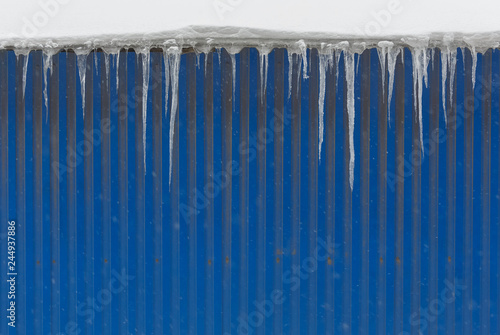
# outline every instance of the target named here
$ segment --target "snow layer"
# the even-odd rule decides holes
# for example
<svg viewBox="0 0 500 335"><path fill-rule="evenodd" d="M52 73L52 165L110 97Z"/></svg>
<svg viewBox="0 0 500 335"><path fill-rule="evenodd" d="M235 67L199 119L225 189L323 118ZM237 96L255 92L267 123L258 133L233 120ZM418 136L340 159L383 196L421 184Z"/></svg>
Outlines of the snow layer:
<svg viewBox="0 0 500 335"><path fill-rule="evenodd" d="M245 40L245 44L255 41L255 47L264 40L304 40L308 45L314 42L328 42L336 40L360 40L376 42L382 40L400 41L404 37L428 36L431 41L442 41L445 34L454 32L456 40L471 42L477 46L500 40L500 21L498 15L500 4L497 0L456 1L450 0L365 0L361 1L299 0L282 1L274 0L178 0L174 1L158 0L88 0L84 1L68 0L26 0L22 1L9 1L0 12L0 46L28 46L45 45L50 41L61 46L85 45L93 46L137 44L145 40L161 43L170 38L184 41L213 39L216 43Z"/></svg>

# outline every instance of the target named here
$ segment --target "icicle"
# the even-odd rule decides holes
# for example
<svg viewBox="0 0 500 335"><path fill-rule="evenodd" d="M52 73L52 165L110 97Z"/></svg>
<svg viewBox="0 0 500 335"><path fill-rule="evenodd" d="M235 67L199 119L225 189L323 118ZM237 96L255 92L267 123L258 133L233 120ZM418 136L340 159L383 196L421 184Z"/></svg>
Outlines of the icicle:
<svg viewBox="0 0 500 335"><path fill-rule="evenodd" d="M387 57L388 55L388 70L389 74L388 93L388 102L387 106L388 110L388 121L390 122L391 118L390 115L390 108L392 97L394 84L395 72L395 67L397 58L401 50L399 47L393 48L394 47L389 47Z"/></svg>
<svg viewBox="0 0 500 335"><path fill-rule="evenodd" d="M216 50L217 50L218 58L219 67L221 66L221 62L222 54L221 56L222 49L221 47L217 47Z"/></svg>
<svg viewBox="0 0 500 335"><path fill-rule="evenodd" d="M422 104L423 80L426 81L427 75L428 60L429 56L427 48L429 40L428 38L422 39L410 38L404 42L406 42L411 46L413 73L414 107L417 113L420 131L420 141L422 153L424 153L423 140Z"/></svg>
<svg viewBox="0 0 500 335"><path fill-rule="evenodd" d="M453 34L446 34L443 39L444 48L442 48L441 53L442 77L442 101L445 120L445 125L447 126L446 98L446 82L449 71L451 76L449 80L450 94L450 103L451 105L452 93L453 81L454 77L456 62L456 48L454 52L454 56L449 46L453 43Z"/></svg>
<svg viewBox="0 0 500 335"><path fill-rule="evenodd" d="M94 62L96 71L96 75L99 75L98 57L97 49L95 49L93 54L94 58Z"/></svg>
<svg viewBox="0 0 500 335"><path fill-rule="evenodd" d="M477 62L477 55L475 46L472 46L471 49L473 63L472 68L472 77L473 91L475 87L476 76Z"/></svg>
<svg viewBox="0 0 500 335"><path fill-rule="evenodd" d="M119 66L120 54L120 50L118 50L118 51L115 58L116 66L116 88L118 92L119 84Z"/></svg>
<svg viewBox="0 0 500 335"><path fill-rule="evenodd" d="M236 87L236 79L237 81L236 74L236 54L240 53L242 48L241 47L237 47L233 45L234 46L231 46L226 49L231 59L232 65L232 92L233 102L235 101Z"/></svg>
<svg viewBox="0 0 500 335"><path fill-rule="evenodd" d="M29 58L30 50L21 48L16 48L14 50L16 57L17 62L19 62L19 56L23 55L23 63L22 76L22 80L23 98L25 95L26 81Z"/></svg>
<svg viewBox="0 0 500 335"><path fill-rule="evenodd" d="M288 92L288 99L290 99L291 98L292 82L293 61L293 53L290 51L292 50L287 50L288 60L289 69L288 70L288 83L289 87Z"/></svg>
<svg viewBox="0 0 500 335"><path fill-rule="evenodd" d="M264 93L266 92L267 88L268 65L268 56L270 49L263 45L259 48L260 64L260 77L262 81L261 84L261 102L263 101Z"/></svg>
<svg viewBox="0 0 500 335"><path fill-rule="evenodd" d="M335 50L335 57L336 77L336 87L338 91L339 67L340 59L342 51L349 47L349 43L346 41L344 41L339 43L334 46Z"/></svg>
<svg viewBox="0 0 500 335"><path fill-rule="evenodd" d="M139 51L139 53L136 52L137 55L141 54L142 60L143 87L142 92L142 115L143 131L143 135L144 171L146 174L146 140L147 106L147 101L149 80L150 66L150 47L145 47Z"/></svg>
<svg viewBox="0 0 500 335"><path fill-rule="evenodd" d="M320 84L319 101L318 99L319 107L319 160L321 163L321 153L322 145L324 137L324 104L325 100L326 80L326 73L328 69L333 61L333 50L329 44L328 47L325 43L321 43L321 49L319 55L319 59L320 63L319 66L320 80Z"/></svg>
<svg viewBox="0 0 500 335"><path fill-rule="evenodd" d="M353 190L354 172L355 157L354 146L354 132L355 114L354 91L354 55L352 51L348 49L345 49L344 52L345 72L347 85L347 108L349 124L349 149L350 153L349 168L349 179L351 190Z"/></svg>
<svg viewBox="0 0 500 335"><path fill-rule="evenodd" d="M233 100L234 102L236 87L236 58L234 53L231 53L229 54L232 62L232 92Z"/></svg>
<svg viewBox="0 0 500 335"><path fill-rule="evenodd" d="M183 49L177 46L172 46L167 49L165 54L168 58L168 63L169 64L165 63L166 67L169 66L169 73L165 73L170 75L170 79L172 90L172 98L170 119L169 140L169 188L171 183L171 176L173 163L172 160L174 134L178 100L178 85L179 73L181 51ZM167 92L168 90L168 84L167 86ZM168 96L166 100L168 100Z"/></svg>
<svg viewBox="0 0 500 335"><path fill-rule="evenodd" d="M165 49L163 54L164 58L164 64L165 84L165 117L167 117L168 106L168 102L170 86L170 70L169 53Z"/></svg>
<svg viewBox="0 0 500 335"><path fill-rule="evenodd" d="M308 78L307 71L308 67L307 54L307 46L304 40L298 40L300 41L296 42L297 47L299 48L302 55L303 63L303 78L306 79Z"/></svg>
<svg viewBox="0 0 500 335"><path fill-rule="evenodd" d="M45 50L43 54L43 76L44 86L43 93L45 105L46 113L46 123L48 120L48 116L49 112L48 107L48 92L47 73L49 69L51 74L52 74L52 57L54 53L53 50L49 49L51 50Z"/></svg>
<svg viewBox="0 0 500 335"><path fill-rule="evenodd" d="M364 51L366 48L366 43L364 42L355 42L354 44L353 42L352 48L351 48L355 55L356 69L355 71L356 75L358 74L359 64L361 60L361 55Z"/></svg>
<svg viewBox="0 0 500 335"><path fill-rule="evenodd" d="M394 44L391 42L386 41L382 41L378 43L379 48L377 50L381 67L382 85L382 93L385 94L385 82L386 68L385 70L387 56L388 52L388 48L392 48Z"/></svg>
<svg viewBox="0 0 500 335"><path fill-rule="evenodd" d="M107 84L109 87L109 54L105 52L102 54L104 55L105 63L106 79Z"/></svg>
<svg viewBox="0 0 500 335"><path fill-rule="evenodd" d="M86 69L87 57L89 53L89 50L75 50L75 52L77 56L77 61L81 86L82 104L83 117L85 118L85 89Z"/></svg>
<svg viewBox="0 0 500 335"><path fill-rule="evenodd" d="M449 69L450 75L449 83L450 97L450 106L452 105L453 99L454 81L456 69L457 57L457 49L453 48L450 53L450 58L449 63L450 71Z"/></svg>

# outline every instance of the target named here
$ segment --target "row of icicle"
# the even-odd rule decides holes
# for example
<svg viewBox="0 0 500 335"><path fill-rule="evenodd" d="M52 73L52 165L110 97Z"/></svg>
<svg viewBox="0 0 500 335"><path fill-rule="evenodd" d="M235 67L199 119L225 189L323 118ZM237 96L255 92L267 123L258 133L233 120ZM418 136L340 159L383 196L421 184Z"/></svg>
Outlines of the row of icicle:
<svg viewBox="0 0 500 335"><path fill-rule="evenodd" d="M336 78L338 82L338 68L341 54L344 58L346 83L347 83L347 109L349 125L349 150L350 154L349 169L349 178L351 191L353 187L355 155L354 146L355 103L354 90L355 72L358 68L355 64L356 54L359 56L366 48L366 43L350 43L346 41L334 44L322 43L319 49L319 147L319 157L321 161L321 152L324 135L324 112L326 77L327 70L336 67ZM168 91L172 89L169 138L169 186L171 181L172 159L172 152L176 114L178 106L178 80L182 47L171 42L163 50L166 83L165 100L165 116L167 117ZM422 99L423 85L428 83L427 68L433 54L428 46L420 41L405 41L410 47L412 56L414 103L417 114L420 130L420 142L423 143L422 120ZM383 41L378 43L377 49L382 70L382 80L385 84L386 65L389 77L387 92L388 96L388 120L390 121L390 107L393 91L396 60L404 48L388 41ZM143 127L144 165L146 172L146 152L145 147L146 137L147 99L150 70L150 46L135 49L137 55L142 55L143 79L142 119ZM446 84L448 72L453 79L456 70L457 50L445 41L444 45L441 49L442 75L442 102L446 120ZM302 78L307 79L308 60L306 43L301 40L287 47L289 64L288 77L289 86L288 97L291 98L292 62L293 53L297 55L299 68L302 63ZM78 71L81 84L82 108L85 114L85 82L87 58L91 51L90 49L76 49ZM262 79L261 94L267 90L268 55L273 49L262 44L258 49L260 56L260 75ZM52 56L59 51L53 48L43 49L44 102L48 112L47 77L48 70L52 71ZM106 51L105 64L106 74L109 78L109 54L114 55L116 66L116 72L117 90L119 81L118 73L120 52L117 48L111 51ZM226 48L232 60L233 84L233 95L235 91L236 79L236 60L235 56L242 48ZM477 57L475 47L470 47L473 59L472 80L474 86ZM28 61L29 57L24 57L23 72L23 96L25 91ZM30 52L26 50L16 50L17 55L23 54L27 56ZM449 83L450 102L453 96L451 79ZM221 48L216 48L219 55L219 63L221 55ZM206 53L211 49L208 47L201 51ZM198 65L200 52L197 52Z"/></svg>

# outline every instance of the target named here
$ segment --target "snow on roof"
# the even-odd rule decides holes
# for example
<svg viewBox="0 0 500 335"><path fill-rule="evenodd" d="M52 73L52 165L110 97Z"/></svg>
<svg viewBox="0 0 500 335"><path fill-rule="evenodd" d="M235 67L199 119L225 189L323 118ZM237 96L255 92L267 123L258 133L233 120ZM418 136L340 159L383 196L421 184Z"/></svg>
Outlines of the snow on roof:
<svg viewBox="0 0 500 335"><path fill-rule="evenodd" d="M361 1L291 0L125 0L118 1L114 0L16 0L4 4L0 16L0 47L34 47L51 45L64 46L109 46L160 44L169 39L175 39L186 45L208 40L217 44L256 44L267 42L286 44L286 41L304 39L309 46L315 43L343 40L361 40L375 44L383 39L398 43L404 38L428 39L439 44L445 35L453 34L453 39L459 44L492 46L500 40L500 21L498 17L500 1L496 0L365 0Z"/></svg>

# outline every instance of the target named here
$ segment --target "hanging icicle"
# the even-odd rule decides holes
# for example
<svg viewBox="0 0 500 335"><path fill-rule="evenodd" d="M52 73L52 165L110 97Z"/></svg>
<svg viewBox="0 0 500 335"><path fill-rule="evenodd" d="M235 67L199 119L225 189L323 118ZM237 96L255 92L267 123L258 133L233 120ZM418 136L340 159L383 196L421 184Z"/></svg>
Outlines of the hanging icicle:
<svg viewBox="0 0 500 335"><path fill-rule="evenodd" d="M141 55L142 61L143 86L142 89L142 114L143 132L143 136L144 170L146 174L146 137L147 115L147 101L149 81L150 65L150 47L145 47L135 52L137 56Z"/></svg>
<svg viewBox="0 0 500 335"><path fill-rule="evenodd" d="M322 43L321 48L319 54L319 71L320 87L318 103L319 105L319 144L318 148L319 156L319 162L321 162L321 155L322 145L324 138L324 105L325 101L326 81L326 73L333 63L333 48L331 44Z"/></svg>
<svg viewBox="0 0 500 335"><path fill-rule="evenodd" d="M423 138L422 106L423 80L427 87L427 69L429 61L428 39L418 40L420 39L410 39L407 41L411 48L413 68L413 81L414 103L414 107L417 113L420 131L420 141L422 153L424 155Z"/></svg>
<svg viewBox="0 0 500 335"><path fill-rule="evenodd" d="M177 110L178 98L178 83L179 77L180 59L182 48L178 46L174 45L169 47L165 46L164 53L164 57L169 60L165 60L165 67L169 67L168 73L165 71L166 77L166 81L170 80L170 85L167 85L167 93L168 91L168 86L171 86L172 90L172 97L170 118L169 135L169 186L170 188L171 180L172 169L173 163L172 158L175 124ZM165 100L168 101L168 94Z"/></svg>
<svg viewBox="0 0 500 335"><path fill-rule="evenodd" d="M264 93L266 92L267 88L268 65L268 57L269 53L271 50L270 48L265 46L266 45L262 45L259 49L260 65L260 75L261 81L262 79L260 90L261 88L261 102L263 102Z"/></svg>
<svg viewBox="0 0 500 335"><path fill-rule="evenodd" d="M46 112L46 123L48 120L49 109L48 106L48 79L47 81L48 72L50 69L50 74L52 74L52 58L55 53L55 51L51 49L45 49L43 52L43 78L44 84L43 93Z"/></svg>
<svg viewBox="0 0 500 335"><path fill-rule="evenodd" d="M82 105L83 116L85 119L85 94L86 72L86 68L87 58L91 50L87 49L77 49L76 48L75 53L77 56L77 63L79 72L79 76L81 85Z"/></svg>
<svg viewBox="0 0 500 335"><path fill-rule="evenodd" d="M351 191L353 190L355 160L354 139L355 112L354 91L354 73L355 69L354 64L354 54L350 49L346 49L342 51L344 52L345 71L347 86L347 106L349 133L349 150L350 154L349 167L349 179Z"/></svg>

